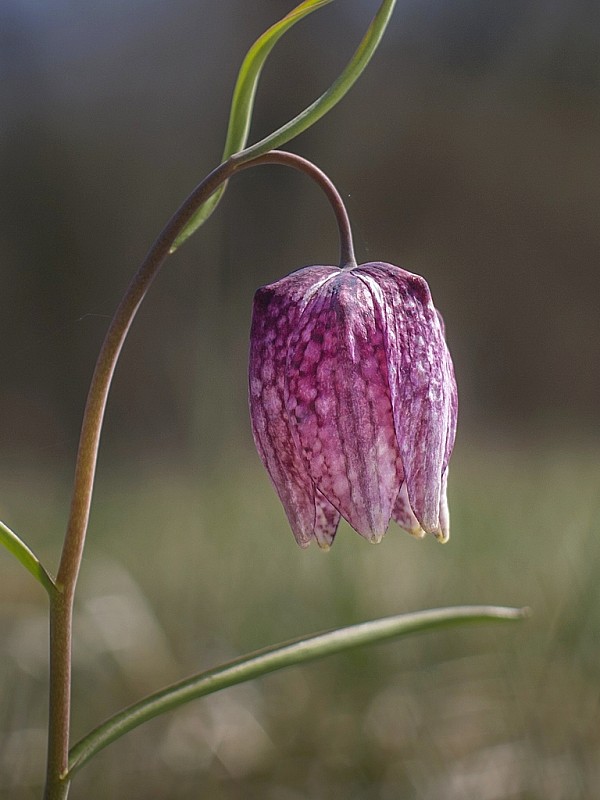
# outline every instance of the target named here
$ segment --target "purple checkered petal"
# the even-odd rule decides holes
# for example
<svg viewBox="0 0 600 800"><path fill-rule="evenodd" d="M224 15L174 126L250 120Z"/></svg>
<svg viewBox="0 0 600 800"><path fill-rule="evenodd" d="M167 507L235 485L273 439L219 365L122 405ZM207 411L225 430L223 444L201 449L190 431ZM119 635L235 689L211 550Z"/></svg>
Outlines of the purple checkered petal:
<svg viewBox="0 0 600 800"><path fill-rule="evenodd" d="M334 506L322 495L320 491L315 490L315 503L316 513L314 531L314 535L317 542L322 549L326 550L330 548L334 539L340 519L340 514Z"/></svg>
<svg viewBox="0 0 600 800"><path fill-rule="evenodd" d="M439 316L434 308L427 283L420 277L388 264L372 263L359 266L357 273L365 276L374 297L378 297L386 317L385 332L391 395L397 438L405 476L409 504L421 527L442 540L446 538L440 517L445 498L443 476L454 442L457 401L452 366ZM447 518L443 524L448 529Z"/></svg>
<svg viewBox="0 0 600 800"><path fill-rule="evenodd" d="M422 538L425 534L411 508L406 487L406 483L403 483L395 502L392 513L392 518L406 531L417 538Z"/></svg>
<svg viewBox="0 0 600 800"><path fill-rule="evenodd" d="M446 347L446 352L444 376L450 396L450 410L445 452L444 463L446 472L453 449L456 434L458 410L458 405L457 388L452 359ZM436 313L439 321L443 337L445 342L446 337L444 320L440 312L436 308ZM445 488L442 494L444 498ZM440 508L440 514L442 513Z"/></svg>
<svg viewBox="0 0 600 800"><path fill-rule="evenodd" d="M286 407L309 473L316 487L358 532L370 541L379 541L387 529L400 484L402 471L394 427L381 316L365 283L352 271L343 271L327 280L307 302L290 339L287 378Z"/></svg>
<svg viewBox="0 0 600 800"><path fill-rule="evenodd" d="M440 534L438 537L442 542L446 542L449 540L450 532L450 525L449 510L447 498L447 490L448 468L446 468L443 473L442 478L442 483L440 509Z"/></svg>
<svg viewBox="0 0 600 800"><path fill-rule="evenodd" d="M296 448L284 402L284 386L290 336L295 327L310 294L333 273L340 271L332 267L310 267L294 273L278 282L258 290L255 296L250 344L249 387L249 399L253 433L258 452L271 478L285 510L298 544L306 547L314 537L317 513L314 488L300 453ZM323 513L319 504L319 524L324 542L331 535L331 513L327 526L323 521Z"/></svg>

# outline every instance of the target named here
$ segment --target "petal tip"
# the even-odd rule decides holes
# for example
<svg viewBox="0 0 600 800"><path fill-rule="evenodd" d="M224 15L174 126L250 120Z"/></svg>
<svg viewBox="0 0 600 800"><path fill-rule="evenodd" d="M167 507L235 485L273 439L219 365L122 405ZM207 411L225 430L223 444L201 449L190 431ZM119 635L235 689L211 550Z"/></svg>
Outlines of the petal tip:
<svg viewBox="0 0 600 800"><path fill-rule="evenodd" d="M298 540L300 539L296 538L296 542L299 547L303 550L305 550L309 547L310 543L310 541L302 540Z"/></svg>
<svg viewBox="0 0 600 800"><path fill-rule="evenodd" d="M440 528L433 532L436 539L442 544L448 543L450 536L449 531L444 531Z"/></svg>

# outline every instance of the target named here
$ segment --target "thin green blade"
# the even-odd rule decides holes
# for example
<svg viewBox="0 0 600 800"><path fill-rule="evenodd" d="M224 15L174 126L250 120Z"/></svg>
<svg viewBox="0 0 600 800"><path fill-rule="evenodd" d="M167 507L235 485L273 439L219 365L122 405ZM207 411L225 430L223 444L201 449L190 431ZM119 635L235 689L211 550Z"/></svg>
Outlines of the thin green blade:
<svg viewBox="0 0 600 800"><path fill-rule="evenodd" d="M365 69L375 52L384 33L397 0L384 0L374 18L368 30L352 58L338 78L321 96L303 111L276 131L250 147L235 155L235 161L245 162L272 149L277 148L294 138L314 124L338 103L342 99Z"/></svg>
<svg viewBox="0 0 600 800"><path fill-rule="evenodd" d="M69 776L78 770L99 751L134 728L151 719L195 699L283 668L307 662L356 647L418 632L462 624L492 621L510 621L524 618L527 612L522 609L488 606L466 606L429 610L371 621L273 646L239 658L229 663L179 682L145 698L104 722L70 749Z"/></svg>
<svg viewBox="0 0 600 800"><path fill-rule="evenodd" d="M0 541L26 568L46 590L51 595L56 589L54 582L44 568L39 560L25 543L9 528L4 523L0 522Z"/></svg>
<svg viewBox="0 0 600 800"><path fill-rule="evenodd" d="M332 2L332 0L305 0L257 39L248 52L239 71L233 95L225 146L222 161L245 147L249 131L258 81L267 57L281 36L302 19L314 11ZM171 248L172 253L209 218L218 204L226 188L224 183L197 211L185 228L179 235Z"/></svg>

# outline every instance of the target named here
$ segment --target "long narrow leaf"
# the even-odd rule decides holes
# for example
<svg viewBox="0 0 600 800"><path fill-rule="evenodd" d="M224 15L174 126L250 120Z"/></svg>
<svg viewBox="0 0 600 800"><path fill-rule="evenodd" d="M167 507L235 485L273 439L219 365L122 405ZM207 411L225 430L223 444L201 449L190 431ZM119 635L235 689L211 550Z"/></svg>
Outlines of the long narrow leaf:
<svg viewBox="0 0 600 800"><path fill-rule="evenodd" d="M342 99L365 69L377 48L384 33L397 0L383 0L383 1L368 30L352 58L336 81L315 101L302 112L273 133L236 155L235 160L245 162L272 149L279 147L297 136L315 123Z"/></svg>
<svg viewBox="0 0 600 800"><path fill-rule="evenodd" d="M371 621L273 646L239 658L229 663L179 682L145 698L104 722L72 748L69 761L69 776L78 770L98 752L109 744L143 723L190 701L233 685L241 683L280 669L317 659L361 645L369 644L417 632L467 623L516 620L526 615L523 609L487 606L466 606L429 610Z"/></svg>
<svg viewBox="0 0 600 800"><path fill-rule="evenodd" d="M12 553L40 583L46 590L51 595L56 588L54 582L44 568L39 560L26 544L8 527L4 523L0 522L0 543L4 545L8 551Z"/></svg>
<svg viewBox="0 0 600 800"><path fill-rule="evenodd" d="M303 18L314 11L332 2L332 0L306 0L289 13L260 36L247 53L240 69L234 90L225 145L222 160L243 149L246 145L258 82L262 69L269 54L282 35ZM171 250L172 253L207 220L218 204L226 188L224 183L198 210L185 228L177 238Z"/></svg>
<svg viewBox="0 0 600 800"><path fill-rule="evenodd" d="M314 11L332 2L332 0L305 0L282 19L269 28L255 43L248 53L240 69L234 92L225 146L223 154L223 160L242 149L246 143L251 121L252 111L259 77L265 62L274 46L284 33L288 31L293 25Z"/></svg>

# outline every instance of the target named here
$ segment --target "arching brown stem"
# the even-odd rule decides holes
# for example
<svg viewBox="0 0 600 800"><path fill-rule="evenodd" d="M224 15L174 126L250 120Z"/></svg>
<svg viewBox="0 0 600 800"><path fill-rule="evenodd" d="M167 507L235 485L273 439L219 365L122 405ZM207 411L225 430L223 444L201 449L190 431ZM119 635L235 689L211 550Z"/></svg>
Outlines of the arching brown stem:
<svg viewBox="0 0 600 800"><path fill-rule="evenodd" d="M127 334L142 300L167 257L174 242L197 210L221 185L235 174L250 167L268 164L285 165L305 173L323 189L335 213L340 235L340 267L356 265L349 220L343 201L334 185L325 174L309 161L297 155L281 151L271 151L251 160L241 161L234 156L211 172L194 190L172 217L155 241L128 287L110 325L97 360L89 391L81 430L69 520L56 581L57 591L51 599L50 610L50 696L47 776L45 800L65 800L69 789L68 760L70 717L72 623L74 596L84 547L89 518L100 437L109 390L116 365Z"/></svg>

